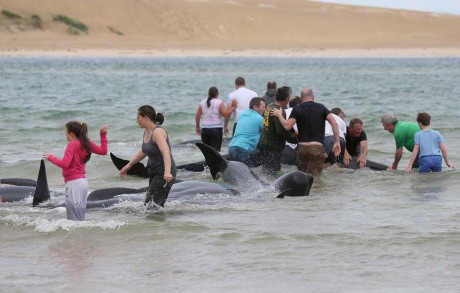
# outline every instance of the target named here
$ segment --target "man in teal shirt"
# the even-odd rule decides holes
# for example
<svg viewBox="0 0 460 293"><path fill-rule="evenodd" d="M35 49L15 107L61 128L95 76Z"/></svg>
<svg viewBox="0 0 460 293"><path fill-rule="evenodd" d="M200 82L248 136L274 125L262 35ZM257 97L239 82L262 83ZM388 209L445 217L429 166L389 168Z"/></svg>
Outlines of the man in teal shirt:
<svg viewBox="0 0 460 293"><path fill-rule="evenodd" d="M414 137L416 132L421 131L417 123L399 121L393 114L386 114L381 118L381 122L385 130L393 134L396 143L396 147L393 164L388 168L392 170L397 170L398 164L402 157L403 147L405 147L408 151L412 152L414 148ZM414 160L413 168L418 168L418 157Z"/></svg>
<svg viewBox="0 0 460 293"><path fill-rule="evenodd" d="M257 97L251 99L249 105L249 109L241 113L233 136L230 143L228 153L229 151L229 159L235 161L239 161L251 167L258 165L256 158L257 147L262 130L263 124L263 119L262 115L265 110L265 102L263 98Z"/></svg>

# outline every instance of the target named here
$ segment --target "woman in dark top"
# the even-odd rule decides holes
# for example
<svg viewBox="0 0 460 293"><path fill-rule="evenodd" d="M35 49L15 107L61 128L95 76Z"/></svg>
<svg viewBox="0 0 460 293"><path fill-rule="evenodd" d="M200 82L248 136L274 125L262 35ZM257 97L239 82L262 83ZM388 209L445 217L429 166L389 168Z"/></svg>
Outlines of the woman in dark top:
<svg viewBox="0 0 460 293"><path fill-rule="evenodd" d="M166 132L161 126L164 120L163 114L155 112L154 108L148 105L144 105L138 109L137 118L137 122L140 128L144 128L143 142L141 150L137 152L133 158L120 171L120 176L124 176L132 166L148 156L147 168L149 175L149 189L146 194L145 203L149 209L158 207L159 206L163 207L167 199L170 190L176 175L176 169L174 160L171 153L171 149L168 136Z"/></svg>

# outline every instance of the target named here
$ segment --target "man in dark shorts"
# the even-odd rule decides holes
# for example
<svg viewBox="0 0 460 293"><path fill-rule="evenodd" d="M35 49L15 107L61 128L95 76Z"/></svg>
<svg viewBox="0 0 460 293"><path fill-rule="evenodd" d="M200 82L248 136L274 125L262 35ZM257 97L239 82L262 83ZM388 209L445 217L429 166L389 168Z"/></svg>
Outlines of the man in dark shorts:
<svg viewBox="0 0 460 293"><path fill-rule="evenodd" d="M366 160L368 151L367 136L363 128L363 122L358 118L353 118L350 122L345 136L346 142L346 147L343 162L345 166L348 166L350 162L353 157L358 157L357 160L359 164L359 168L362 168L366 166Z"/></svg>
<svg viewBox="0 0 460 293"><path fill-rule="evenodd" d="M301 92L302 103L293 109L288 120L285 120L280 110L273 110L272 114L279 118L279 120L285 129L291 129L294 124L297 123L298 131L298 143L297 148L298 166L298 170L317 176L321 173L324 167L325 151L323 144L325 136L325 121L327 120L332 126L334 137L334 144L333 148L335 156L339 156L341 149L339 141L339 129L337 123L328 109L323 105L314 101L314 96L313 91L309 88L305 88Z"/></svg>

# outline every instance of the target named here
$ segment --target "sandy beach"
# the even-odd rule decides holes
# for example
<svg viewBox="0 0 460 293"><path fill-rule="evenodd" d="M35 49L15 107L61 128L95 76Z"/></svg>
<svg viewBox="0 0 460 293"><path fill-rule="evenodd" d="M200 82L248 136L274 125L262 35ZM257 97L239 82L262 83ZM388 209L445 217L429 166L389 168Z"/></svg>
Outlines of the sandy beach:
<svg viewBox="0 0 460 293"><path fill-rule="evenodd" d="M227 1L215 0L143 0L139 1L119 0L106 1L102 0L61 1L45 0L0 0L0 55L5 56L197 56L279 56L283 57L298 56L323 57L447 57L460 56L460 16L441 14L320 3L311 1L289 0L284 1L268 0ZM64 16L76 23L83 24L86 29L80 30L64 22L55 20L57 16Z"/></svg>

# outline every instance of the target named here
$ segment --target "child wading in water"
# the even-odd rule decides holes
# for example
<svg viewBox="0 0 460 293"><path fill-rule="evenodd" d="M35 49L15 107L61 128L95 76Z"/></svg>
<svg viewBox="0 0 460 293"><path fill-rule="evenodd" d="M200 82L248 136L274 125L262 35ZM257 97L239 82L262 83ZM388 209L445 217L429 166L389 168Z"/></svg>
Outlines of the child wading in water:
<svg viewBox="0 0 460 293"><path fill-rule="evenodd" d="M77 121L69 121L65 126L66 139L69 141L66 147L63 159L60 159L47 152L43 153L43 157L62 169L62 173L64 178L66 191L65 190L67 218L68 220L83 221L85 217L87 199L88 183L85 174L86 172L85 167L90 158L92 153L103 155L107 155L107 127L101 127L100 132L100 139L101 145L99 146L88 139L87 134L87 124Z"/></svg>
<svg viewBox="0 0 460 293"><path fill-rule="evenodd" d="M445 162L448 167L455 168L449 161L447 155L447 150L444 143L444 139L438 131L430 129L430 124L431 116L425 112L417 114L417 121L421 131L415 133L414 139L415 141L414 148L408 165L405 172L410 173L417 154L420 152L419 159L419 173L440 172L442 171L442 158L444 157Z"/></svg>

